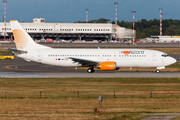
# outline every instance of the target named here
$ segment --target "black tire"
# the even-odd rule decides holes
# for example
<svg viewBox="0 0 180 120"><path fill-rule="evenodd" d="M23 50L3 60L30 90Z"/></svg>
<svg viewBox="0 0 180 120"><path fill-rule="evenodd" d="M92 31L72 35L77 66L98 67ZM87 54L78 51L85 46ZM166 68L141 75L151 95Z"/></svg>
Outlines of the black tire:
<svg viewBox="0 0 180 120"><path fill-rule="evenodd" d="M161 72L157 69L156 72L157 73Z"/></svg>
<svg viewBox="0 0 180 120"><path fill-rule="evenodd" d="M88 68L87 71L89 73L93 73L94 71L94 69L92 68Z"/></svg>
<svg viewBox="0 0 180 120"><path fill-rule="evenodd" d="M93 67L91 70L91 73L95 72L94 71Z"/></svg>
<svg viewBox="0 0 180 120"><path fill-rule="evenodd" d="M88 70L87 68L87 72L90 73L93 71L89 68Z"/></svg>

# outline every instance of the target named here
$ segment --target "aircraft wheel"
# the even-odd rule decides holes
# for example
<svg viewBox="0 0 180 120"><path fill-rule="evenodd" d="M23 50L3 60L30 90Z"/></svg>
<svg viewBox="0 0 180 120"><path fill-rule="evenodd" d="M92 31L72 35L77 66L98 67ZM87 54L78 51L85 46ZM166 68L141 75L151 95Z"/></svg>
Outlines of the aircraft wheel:
<svg viewBox="0 0 180 120"><path fill-rule="evenodd" d="M93 67L91 70L93 71L91 71L93 74L94 70Z"/></svg>
<svg viewBox="0 0 180 120"><path fill-rule="evenodd" d="M157 73L161 72L157 69L156 72Z"/></svg>
<svg viewBox="0 0 180 120"><path fill-rule="evenodd" d="M88 73L93 73L94 71L94 69L92 68L90 68L88 69L87 70Z"/></svg>

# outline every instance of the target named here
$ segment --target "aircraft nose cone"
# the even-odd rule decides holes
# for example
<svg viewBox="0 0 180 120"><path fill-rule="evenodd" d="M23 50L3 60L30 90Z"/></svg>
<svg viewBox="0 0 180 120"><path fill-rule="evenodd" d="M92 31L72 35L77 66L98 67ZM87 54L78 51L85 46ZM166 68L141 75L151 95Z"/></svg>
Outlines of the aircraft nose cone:
<svg viewBox="0 0 180 120"><path fill-rule="evenodd" d="M164 65L166 66L176 63L177 61L175 58L171 57L168 58L167 56L166 59L163 60Z"/></svg>
<svg viewBox="0 0 180 120"><path fill-rule="evenodd" d="M169 61L169 63L170 65L176 63L177 61L175 58L171 57Z"/></svg>
<svg viewBox="0 0 180 120"><path fill-rule="evenodd" d="M171 58L172 64L176 63L178 61L174 58Z"/></svg>

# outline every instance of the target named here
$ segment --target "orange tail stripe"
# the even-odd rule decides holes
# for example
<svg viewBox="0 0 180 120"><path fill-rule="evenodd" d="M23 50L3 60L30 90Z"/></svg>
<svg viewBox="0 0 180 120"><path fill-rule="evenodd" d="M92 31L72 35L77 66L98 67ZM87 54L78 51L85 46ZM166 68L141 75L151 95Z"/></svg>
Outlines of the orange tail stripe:
<svg viewBox="0 0 180 120"><path fill-rule="evenodd" d="M16 29L14 30L13 31L14 38L15 40L17 50L18 49L23 49L27 43L27 39L26 35L22 30ZM18 46L18 44L19 44L19 45Z"/></svg>

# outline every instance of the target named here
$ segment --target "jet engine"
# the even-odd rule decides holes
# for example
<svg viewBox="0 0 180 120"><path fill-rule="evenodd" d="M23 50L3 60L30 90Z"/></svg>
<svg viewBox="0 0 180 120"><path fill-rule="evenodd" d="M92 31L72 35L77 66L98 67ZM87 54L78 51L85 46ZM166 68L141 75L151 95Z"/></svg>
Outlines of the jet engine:
<svg viewBox="0 0 180 120"><path fill-rule="evenodd" d="M119 69L118 67L117 69L116 63L112 61L107 61L109 62L101 62L99 65L99 69L102 71L115 70Z"/></svg>

